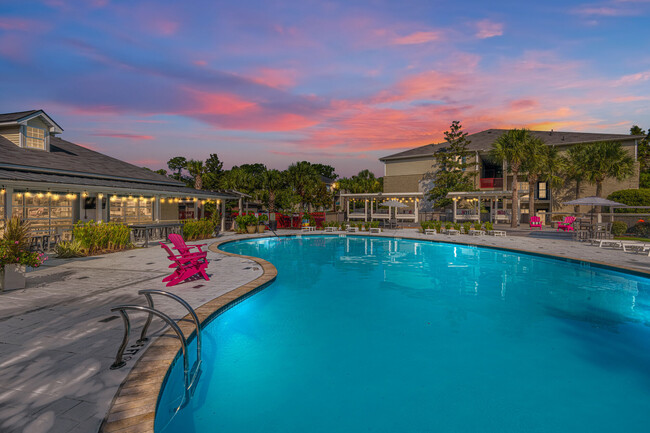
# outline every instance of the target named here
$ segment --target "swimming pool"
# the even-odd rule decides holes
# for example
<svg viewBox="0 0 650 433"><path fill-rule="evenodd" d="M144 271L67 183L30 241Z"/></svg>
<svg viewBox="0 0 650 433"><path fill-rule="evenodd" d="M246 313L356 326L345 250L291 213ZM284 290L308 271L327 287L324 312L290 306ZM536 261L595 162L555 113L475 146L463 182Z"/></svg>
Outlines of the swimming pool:
<svg viewBox="0 0 650 433"><path fill-rule="evenodd" d="M278 267L278 279L263 290L213 319L204 330L203 372L195 394L186 407L170 417L182 388L182 373L178 361L171 371L159 401L155 424L156 433L197 432L575 432L648 432L650 421L650 283L647 278L582 264L492 249L431 242L366 237L308 236L246 240L221 245L224 251L264 258Z"/></svg>

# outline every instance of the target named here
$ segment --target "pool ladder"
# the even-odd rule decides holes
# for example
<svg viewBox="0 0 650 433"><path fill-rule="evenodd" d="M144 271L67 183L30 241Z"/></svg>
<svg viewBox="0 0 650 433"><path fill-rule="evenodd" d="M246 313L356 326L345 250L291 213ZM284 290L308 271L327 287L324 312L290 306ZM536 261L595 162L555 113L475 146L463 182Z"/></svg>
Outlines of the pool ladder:
<svg viewBox="0 0 650 433"><path fill-rule="evenodd" d="M124 333L122 342L116 355L115 362L111 365L110 369L118 369L124 366L126 363L123 358L124 352L128 344L131 326L128 311L144 312L148 313L148 317L143 327L140 337L135 343L139 345L144 345L148 340L146 335L150 324L154 316L158 317L168 324L175 333L181 343L183 359L183 368L185 391L183 400L179 409L186 405L194 391L201 373L201 326L197 315L192 307L184 300L180 297L176 295L166 291L154 289L148 290L140 290L138 294L144 295L147 300L148 306L134 305L119 305L111 308L111 312L119 312L123 320L124 326ZM160 295L174 300L181 304L190 314L195 325L196 333L197 360L191 369L189 363L187 344L187 340L177 323L167 315L159 310L154 308L154 303L152 295Z"/></svg>

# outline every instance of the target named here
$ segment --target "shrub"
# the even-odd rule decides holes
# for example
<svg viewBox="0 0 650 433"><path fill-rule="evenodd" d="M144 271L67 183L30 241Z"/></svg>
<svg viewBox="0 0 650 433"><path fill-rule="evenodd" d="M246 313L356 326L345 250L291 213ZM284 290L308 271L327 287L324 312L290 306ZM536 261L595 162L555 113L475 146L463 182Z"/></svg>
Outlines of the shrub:
<svg viewBox="0 0 650 433"><path fill-rule="evenodd" d="M380 221L374 221L370 222L370 227L373 228L379 228L380 223L378 222Z"/></svg>
<svg viewBox="0 0 650 433"><path fill-rule="evenodd" d="M650 173L640 173L639 186L639 188L650 188Z"/></svg>
<svg viewBox="0 0 650 433"><path fill-rule="evenodd" d="M463 225L464 232L467 234L470 231L472 224L471 222L464 222Z"/></svg>
<svg viewBox="0 0 650 433"><path fill-rule="evenodd" d="M448 230L452 228L453 225L452 222L446 222L445 224L445 228Z"/></svg>
<svg viewBox="0 0 650 433"><path fill-rule="evenodd" d="M73 238L80 243L86 254L91 254L105 250L117 250L131 247L130 236L130 228L126 225L114 223L99 223L92 221L84 223L80 221L75 224L73 231Z"/></svg>
<svg viewBox="0 0 650 433"><path fill-rule="evenodd" d="M632 227L628 228L626 232L627 234L631 234L638 237L643 237L650 238L650 222L641 222L643 223L638 223Z"/></svg>
<svg viewBox="0 0 650 433"><path fill-rule="evenodd" d="M641 188L639 189L633 189L621 190L613 192L606 198L629 206L650 206L650 188ZM625 209L615 208L615 212L620 213L648 213L650 209Z"/></svg>
<svg viewBox="0 0 650 433"><path fill-rule="evenodd" d="M5 230L2 238L0 238L0 271L4 271L4 266L10 264L15 264L23 266L38 267L48 258L43 254L35 252L30 252L29 239L29 233L30 225L27 221L14 217L6 222Z"/></svg>
<svg viewBox="0 0 650 433"><path fill-rule="evenodd" d="M85 255L83 248L81 244L77 239L72 241L63 241L56 244L54 251L58 258L70 258L81 257Z"/></svg>
<svg viewBox="0 0 650 433"><path fill-rule="evenodd" d="M454 223L454 225L453 225L455 230L460 231L461 229L461 223Z"/></svg>
<svg viewBox="0 0 650 433"><path fill-rule="evenodd" d="M612 234L615 236L619 236L627 232L628 227L626 223L620 221L616 221L612 223Z"/></svg>
<svg viewBox="0 0 650 433"><path fill-rule="evenodd" d="M188 221L184 224L183 229L183 237L186 241L190 241L204 239L212 237L215 229L215 227L212 221L207 219L203 219L199 220L193 221Z"/></svg>
<svg viewBox="0 0 650 433"><path fill-rule="evenodd" d="M493 229L493 223L491 222L486 222L485 225L485 229L489 231L492 231Z"/></svg>

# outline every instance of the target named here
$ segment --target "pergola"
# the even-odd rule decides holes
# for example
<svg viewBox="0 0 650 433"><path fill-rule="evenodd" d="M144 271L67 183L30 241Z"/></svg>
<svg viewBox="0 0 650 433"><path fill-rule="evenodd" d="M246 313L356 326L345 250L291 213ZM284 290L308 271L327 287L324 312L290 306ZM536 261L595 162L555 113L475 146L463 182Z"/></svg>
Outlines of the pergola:
<svg viewBox="0 0 650 433"><path fill-rule="evenodd" d="M453 221L461 220L480 221L480 211L483 202L489 202L491 210L490 215L490 222L508 221L512 215L505 209L505 204L503 200L512 198L512 191L471 191L469 192L449 192L446 196L453 199ZM457 203L460 200L465 200L475 205L470 209L462 209L459 214ZM502 208L498 210L499 200L502 200Z"/></svg>
<svg viewBox="0 0 650 433"><path fill-rule="evenodd" d="M419 192L409 193L383 193L343 193L339 196L345 200L345 211L346 219L356 219L365 221L372 220L388 220L392 218L403 221L410 221L417 222L419 215L419 203L424 197L423 193ZM394 200L404 204L407 207L401 208L390 206L383 208L381 203ZM355 205L359 201L363 202L363 212L360 207L358 211ZM352 211L350 208L351 201L353 205Z"/></svg>

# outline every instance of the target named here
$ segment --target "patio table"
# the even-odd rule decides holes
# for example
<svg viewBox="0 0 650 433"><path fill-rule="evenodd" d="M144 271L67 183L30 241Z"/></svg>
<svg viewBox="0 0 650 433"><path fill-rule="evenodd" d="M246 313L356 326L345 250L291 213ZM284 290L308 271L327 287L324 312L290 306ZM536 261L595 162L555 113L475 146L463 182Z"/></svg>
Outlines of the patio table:
<svg viewBox="0 0 650 433"><path fill-rule="evenodd" d="M183 224L181 223L159 223L155 224L134 224L129 226L133 231L134 238L138 240L142 239L144 236L144 247L148 247L149 240L156 237L158 234L158 238L165 239L172 233L178 233L182 230Z"/></svg>

